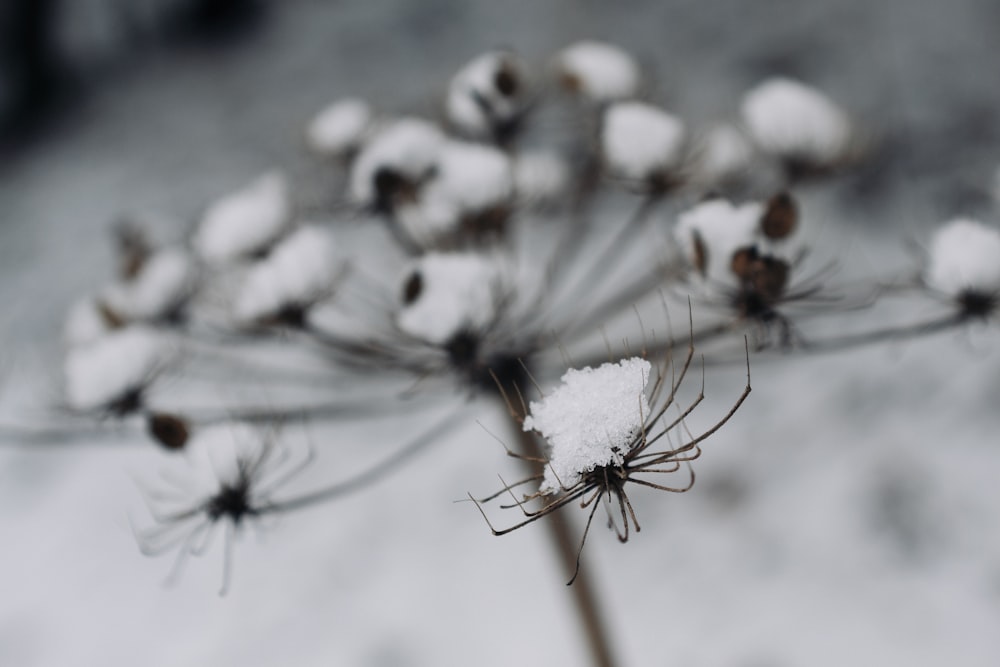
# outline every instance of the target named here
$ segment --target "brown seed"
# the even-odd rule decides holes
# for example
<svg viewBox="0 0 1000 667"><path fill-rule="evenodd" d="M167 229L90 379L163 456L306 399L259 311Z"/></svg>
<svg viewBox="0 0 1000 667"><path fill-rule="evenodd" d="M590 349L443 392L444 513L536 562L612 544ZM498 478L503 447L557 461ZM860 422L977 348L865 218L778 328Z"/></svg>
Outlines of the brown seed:
<svg viewBox="0 0 1000 667"><path fill-rule="evenodd" d="M147 431L164 448L171 451L176 451L184 448L189 437L189 429L186 421L180 417L172 414L155 412L150 414L147 419Z"/></svg>
<svg viewBox="0 0 1000 667"><path fill-rule="evenodd" d="M751 281L759 260L759 255L756 246L745 246L736 250L733 254L731 260L730 267L733 274L742 281Z"/></svg>
<svg viewBox="0 0 1000 667"><path fill-rule="evenodd" d="M760 221L761 232L768 238L774 240L780 240L788 237L795 231L798 221L798 207L791 195L786 192L782 192L772 197L768 202Z"/></svg>
<svg viewBox="0 0 1000 667"><path fill-rule="evenodd" d="M516 70L509 62L503 62L497 71L494 76L494 83L498 91L505 97L511 97L517 94L520 85Z"/></svg>
<svg viewBox="0 0 1000 667"><path fill-rule="evenodd" d="M418 299L423 289L423 281L421 271L414 271L407 280L404 286L403 293L403 303L408 306Z"/></svg>
<svg viewBox="0 0 1000 667"><path fill-rule="evenodd" d="M790 269L789 264L783 260L770 256L765 256L758 259L754 264L752 281L754 290L769 301L775 301L781 298L787 285Z"/></svg>

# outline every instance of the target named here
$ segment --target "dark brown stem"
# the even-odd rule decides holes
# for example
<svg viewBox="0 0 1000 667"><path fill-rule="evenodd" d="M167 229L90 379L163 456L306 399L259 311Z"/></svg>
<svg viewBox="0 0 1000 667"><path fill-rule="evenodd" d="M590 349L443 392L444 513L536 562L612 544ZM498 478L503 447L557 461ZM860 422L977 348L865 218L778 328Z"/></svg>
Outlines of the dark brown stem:
<svg viewBox="0 0 1000 667"><path fill-rule="evenodd" d="M613 656L609 629L602 616L597 594L585 565L581 564L572 585L568 587L574 597L575 605L589 649L593 664L598 667L610 667L617 664ZM547 526L567 580L577 569L577 557L579 546L579 541L564 512L557 511L550 514L542 523ZM529 458L544 459L544 454L535 436L529 432L525 432L512 422L514 432L520 444L521 454Z"/></svg>

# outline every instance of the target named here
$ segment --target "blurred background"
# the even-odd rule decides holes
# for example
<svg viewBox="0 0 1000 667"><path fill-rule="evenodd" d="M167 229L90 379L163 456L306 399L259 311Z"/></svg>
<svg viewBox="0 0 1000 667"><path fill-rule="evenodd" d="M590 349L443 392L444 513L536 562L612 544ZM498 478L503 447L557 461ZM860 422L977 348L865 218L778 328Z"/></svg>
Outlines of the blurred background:
<svg viewBox="0 0 1000 667"><path fill-rule="evenodd" d="M304 183L323 183L301 146L304 125L326 102L358 94L386 111L434 114L450 74L484 49L509 46L540 68L556 50L583 37L610 41L636 54L651 77L652 97L685 119L724 120L736 117L741 93L770 74L792 75L820 88L850 111L879 147L871 159L837 182L802 194L806 219L821 225L844 267L873 274L920 266L906 250L941 222L961 215L997 221L997 168L1000 163L1000 86L995 85L1000 5L992 0L688 1L558 2L240 0L5 0L0 7L0 270L2 403L25 414L58 392L62 325L68 305L111 273L110 225L128 211L148 213L159 239L178 241L207 203L276 165ZM595 523L585 557L594 571L622 664L761 667L807 665L996 665L1000 659L1000 447L1000 349L995 322L927 339L864 349L833 357L794 358L755 364L752 399L698 461L699 484L684 496L636 495L643 533L623 548ZM539 530L494 539L470 506L452 503L470 490L490 490L508 462L482 427L473 423L389 482L350 499L283 519L242 541L237 550L234 591L218 599L219 548L192 562L176 587L160 586L169 563L139 556L128 520L144 511L130 476L157 468L156 453L112 439L79 447L3 448L0 460L0 665L442 665L586 664L563 579ZM723 414L743 386L740 371L723 368L710 372L706 417ZM344 446L398 442L403 421L338 427ZM336 456L322 456L316 480L340 471ZM486 425L503 419L485 410Z"/></svg>

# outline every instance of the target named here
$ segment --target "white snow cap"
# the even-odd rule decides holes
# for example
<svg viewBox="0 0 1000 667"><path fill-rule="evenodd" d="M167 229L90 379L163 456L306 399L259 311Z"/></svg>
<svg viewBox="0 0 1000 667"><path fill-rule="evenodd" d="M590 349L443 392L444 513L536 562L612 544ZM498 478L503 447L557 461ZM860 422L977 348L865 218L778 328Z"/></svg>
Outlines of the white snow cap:
<svg viewBox="0 0 1000 667"><path fill-rule="evenodd" d="M501 284L499 266L487 257L472 253L431 253L419 258L404 275L399 289L403 298L412 297L411 302L403 304L396 317L397 326L409 335L435 345L445 345L455 334L468 330L480 330L488 326L496 315Z"/></svg>
<svg viewBox="0 0 1000 667"><path fill-rule="evenodd" d="M569 166L564 158L554 150L534 149L518 153L513 160L513 174L515 191L519 200L526 203L543 205L556 202L566 191L570 183L571 175Z"/></svg>
<svg viewBox="0 0 1000 667"><path fill-rule="evenodd" d="M381 169L390 169L415 180L424 179L435 164L444 136L436 125L424 119L408 117L393 121L380 129L363 145L352 167L350 183L350 195L360 205L371 205L375 203L376 196L374 176Z"/></svg>
<svg viewBox="0 0 1000 667"><path fill-rule="evenodd" d="M705 183L717 183L733 177L749 168L753 150L746 137L735 127L729 124L723 124L711 128L697 143L695 167L698 179Z"/></svg>
<svg viewBox="0 0 1000 667"><path fill-rule="evenodd" d="M711 199L696 205L679 216L675 230L675 237L692 265L696 267L699 261L705 261L704 276L708 282L732 283L735 278L730 270L732 255L738 249L758 242L755 237L764 208L760 203L752 202L737 206L723 199ZM705 256L699 258L695 238L700 239Z"/></svg>
<svg viewBox="0 0 1000 667"><path fill-rule="evenodd" d="M319 154L337 157L345 155L359 147L372 122L373 114L368 103L358 98L345 98L331 104L316 115L309 124L306 131L306 138L309 148Z"/></svg>
<svg viewBox="0 0 1000 667"><path fill-rule="evenodd" d="M68 352L65 362L66 399L69 406L74 409L84 411L102 408L122 397L130 390L144 386L153 376L166 360L166 346L153 330L140 326L133 326L122 330L111 332L89 344L75 347Z"/></svg>
<svg viewBox="0 0 1000 667"><path fill-rule="evenodd" d="M267 257L252 268L236 301L235 316L241 322L252 323L277 314L288 305L307 305L320 298L330 289L336 275L333 239L328 230L318 225L305 225L296 230L285 239L281 241Z"/></svg>
<svg viewBox="0 0 1000 667"><path fill-rule="evenodd" d="M466 65L454 76L449 84L445 105L445 113L451 124L461 132L476 138L491 138L496 127L514 119L523 108L523 77L520 64L511 52L493 51L479 55Z"/></svg>
<svg viewBox="0 0 1000 667"><path fill-rule="evenodd" d="M758 85L744 96L742 104L743 119L754 141L764 150L783 158L804 160L817 165L828 165L843 157L851 139L850 121L845 113L821 92L795 80L784 78L771 78Z"/></svg>
<svg viewBox="0 0 1000 667"><path fill-rule="evenodd" d="M71 347L86 345L103 337L117 328L101 310L98 299L93 297L84 297L73 304L70 309L64 327L63 338L65 343Z"/></svg>
<svg viewBox="0 0 1000 667"><path fill-rule="evenodd" d="M242 189L220 199L207 208L193 239L194 248L203 258L211 262L227 262L261 251L279 237L290 216L291 208L286 180L282 173L274 171L262 175Z"/></svg>
<svg viewBox="0 0 1000 667"><path fill-rule="evenodd" d="M929 251L929 259L924 278L928 287L957 298L967 291L984 295L1000 294L1000 230L970 219L956 219L945 224L934 234Z"/></svg>
<svg viewBox="0 0 1000 667"><path fill-rule="evenodd" d="M639 67L631 55L616 46L596 41L580 41L562 50L556 57L557 72L582 94L598 102L604 102L633 97L638 90L640 82Z"/></svg>
<svg viewBox="0 0 1000 667"><path fill-rule="evenodd" d="M654 106L640 102L628 101L614 104L605 111L601 136L605 160L613 171L626 178L642 180L667 172L678 167L683 157L685 130L683 123L676 117Z"/></svg>
<svg viewBox="0 0 1000 667"><path fill-rule="evenodd" d="M110 310L127 321L155 321L169 316L191 296L197 284L197 268L194 259L185 251L179 248L157 251L143 263L138 274L130 280L113 283L103 291L101 298Z"/></svg>
<svg viewBox="0 0 1000 667"><path fill-rule="evenodd" d="M506 154L493 146L450 140L443 143L440 148L434 177L423 186L415 202L399 207L396 212L398 218L411 234L425 245L432 245L435 240L454 231L463 216L485 211L509 202L513 192L512 164Z"/></svg>
<svg viewBox="0 0 1000 667"><path fill-rule="evenodd" d="M530 413L523 422L523 430L536 430L547 439L551 449L540 492L555 493L580 481L582 475L600 466L620 464L635 442L643 427L644 420L650 415L650 406L645 391L651 368L650 362L635 356L615 364L606 363L598 368L571 369L562 376L562 384L541 400L530 402Z"/></svg>

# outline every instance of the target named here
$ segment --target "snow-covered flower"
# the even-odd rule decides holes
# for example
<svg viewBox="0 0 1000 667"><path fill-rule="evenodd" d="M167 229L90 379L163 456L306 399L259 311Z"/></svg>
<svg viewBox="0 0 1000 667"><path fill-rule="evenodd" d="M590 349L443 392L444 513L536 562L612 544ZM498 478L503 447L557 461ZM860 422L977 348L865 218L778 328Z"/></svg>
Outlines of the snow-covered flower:
<svg viewBox="0 0 1000 667"><path fill-rule="evenodd" d="M536 149L520 152L514 157L512 166L513 172L514 188L518 201L525 204L543 206L555 203L564 195L569 186L571 178L570 168L565 159L558 153L552 150Z"/></svg>
<svg viewBox="0 0 1000 667"><path fill-rule="evenodd" d="M516 128L525 109L525 82L521 64L511 52L493 51L479 55L462 68L450 81L445 102L445 112L449 122L461 133L473 138L505 141Z"/></svg>
<svg viewBox="0 0 1000 667"><path fill-rule="evenodd" d="M404 274L400 292L402 304L396 316L397 327L409 335L434 345L445 345L458 335L487 328L496 319L501 295L500 274L497 265L488 258L474 253L430 253L417 260Z"/></svg>
<svg viewBox="0 0 1000 667"><path fill-rule="evenodd" d="M955 219L943 225L935 234L931 241L924 281L929 288L951 297L967 315L985 315L994 311L1000 299L1000 230L970 219Z"/></svg>
<svg viewBox="0 0 1000 667"><path fill-rule="evenodd" d="M627 101L613 104L605 111L601 135L601 142L604 158L612 172L625 178L643 182L656 188L669 185L684 156L685 139L686 135L683 123L676 117L652 105L640 102Z"/></svg>
<svg viewBox="0 0 1000 667"><path fill-rule="evenodd" d="M131 278L113 283L102 291L100 299L104 307L126 322L154 322L171 320L177 317L197 286L197 265L189 253L179 248L171 248L154 252L145 259Z"/></svg>
<svg viewBox="0 0 1000 667"><path fill-rule="evenodd" d="M151 329L140 326L131 326L108 334L88 344L74 347L68 351L65 361L65 393L67 404L71 409L81 412L95 411L105 415L124 416L143 409L144 391L167 362L168 351L164 341Z"/></svg>
<svg viewBox="0 0 1000 667"><path fill-rule="evenodd" d="M236 300L235 315L239 322L255 324L277 321L289 324L299 324L307 308L330 292L338 271L334 255L334 242L328 230L318 225L306 225L297 229L275 246L272 252L251 269Z"/></svg>
<svg viewBox="0 0 1000 667"><path fill-rule="evenodd" d="M649 361L635 357L615 364L607 363L598 368L570 369L561 378L562 384L542 399L530 403L530 413L523 421L524 431L535 430L547 439L550 449L549 457L540 491L546 495L577 485L583 475L601 466L621 465L651 411L645 391L651 368Z"/></svg>
<svg viewBox="0 0 1000 667"><path fill-rule="evenodd" d="M792 168L814 169L831 167L843 159L850 148L852 133L851 123L846 113L821 92L800 82L786 78L771 78L758 85L744 96L741 109L744 122L752 138L761 149L776 156Z"/></svg>
<svg viewBox="0 0 1000 667"><path fill-rule="evenodd" d="M361 99L352 97L338 100L322 110L311 120L306 129L306 138L309 148L319 154L334 157L343 157L355 151L362 143L373 122L373 113L368 103Z"/></svg>
<svg viewBox="0 0 1000 667"><path fill-rule="evenodd" d="M284 176L279 172L267 172L242 189L220 199L207 208L192 239L193 246L199 255L209 262L222 263L244 258L264 251L281 236L290 218L291 208L287 184Z"/></svg>
<svg viewBox="0 0 1000 667"><path fill-rule="evenodd" d="M411 200L420 184L432 175L444 137L440 129L425 119L406 117L391 122L376 131L362 147L352 166L350 180L350 196L357 203L380 212L392 212L399 203Z"/></svg>
<svg viewBox="0 0 1000 667"><path fill-rule="evenodd" d="M432 175L409 201L401 202L394 211L397 220L421 247L433 247L441 244L446 245L457 236L478 237L485 233L500 231L506 219L514 188L510 159L499 149L487 145L456 141L447 141L441 145Z"/></svg>
<svg viewBox="0 0 1000 667"><path fill-rule="evenodd" d="M685 211L678 218L674 233L677 240L696 276L710 283L732 284L734 277L731 270L732 256L738 249L756 244L757 230L764 208L759 202L751 202L735 205L724 199L718 198L705 201Z"/></svg>
<svg viewBox="0 0 1000 667"><path fill-rule="evenodd" d="M606 102L633 97L638 91L640 83L640 70L633 57L623 50L613 45L597 41L580 41L566 48L557 54L555 62L557 73L565 86L596 102Z"/></svg>

